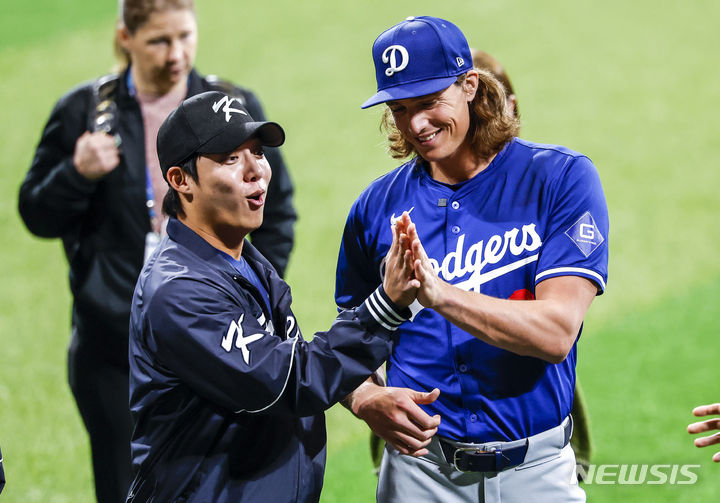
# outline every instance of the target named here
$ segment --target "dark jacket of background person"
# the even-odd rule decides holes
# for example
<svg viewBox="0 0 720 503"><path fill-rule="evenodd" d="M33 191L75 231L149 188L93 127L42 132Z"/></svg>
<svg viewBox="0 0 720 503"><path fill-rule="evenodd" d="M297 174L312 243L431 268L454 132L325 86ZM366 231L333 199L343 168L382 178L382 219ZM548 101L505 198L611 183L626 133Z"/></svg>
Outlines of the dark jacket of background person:
<svg viewBox="0 0 720 503"><path fill-rule="evenodd" d="M78 337L92 340L98 352L114 363L127 367L128 324L133 290L143 263L146 234L151 230L146 201L146 164L143 121L139 104L127 91L127 70L119 77L115 94L118 111L118 134L122 138L120 166L98 181L89 181L77 172L73 164L73 155L76 141L90 126L93 101L92 82L73 89L58 101L44 130L29 172L20 189L19 211L29 230L39 237L61 237L70 267L69 278L73 298L72 323ZM293 187L279 150L268 147L266 154L273 171L262 228L251 234L252 242L282 275L285 270L293 243L293 227L296 216L292 203ZM236 86L236 91L255 120L266 120L259 101L251 91ZM193 70L188 77L188 97L218 87Z"/></svg>

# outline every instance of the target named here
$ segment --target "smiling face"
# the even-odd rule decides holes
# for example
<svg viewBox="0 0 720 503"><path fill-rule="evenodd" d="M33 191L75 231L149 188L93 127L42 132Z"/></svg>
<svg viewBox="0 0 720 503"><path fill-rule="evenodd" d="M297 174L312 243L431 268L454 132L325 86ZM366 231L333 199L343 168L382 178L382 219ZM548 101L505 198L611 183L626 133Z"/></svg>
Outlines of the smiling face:
<svg viewBox="0 0 720 503"><path fill-rule="evenodd" d="M144 24L131 33L124 26L120 28L119 39L122 46L129 54L134 82L140 93L163 95L179 85L184 85L194 63L197 44L197 25L194 12L187 9L171 9L152 13Z"/></svg>
<svg viewBox="0 0 720 503"><path fill-rule="evenodd" d="M168 181L182 196L183 215L180 219L214 246L227 252L237 250L246 235L260 226L263 220L263 211L267 190L271 177L271 168L263 153L263 148L258 138L251 138L231 152L224 154L206 154L198 156L197 165L197 181L178 167L173 167L168 170Z"/></svg>
<svg viewBox="0 0 720 503"><path fill-rule="evenodd" d="M441 169L450 169L474 157L467 136L470 124L470 113L468 104L474 98L477 88L477 75L470 71L462 83L456 83L444 90L430 95L387 102L397 128L402 135L416 150L421 157L430 163L431 167L437 167Z"/></svg>

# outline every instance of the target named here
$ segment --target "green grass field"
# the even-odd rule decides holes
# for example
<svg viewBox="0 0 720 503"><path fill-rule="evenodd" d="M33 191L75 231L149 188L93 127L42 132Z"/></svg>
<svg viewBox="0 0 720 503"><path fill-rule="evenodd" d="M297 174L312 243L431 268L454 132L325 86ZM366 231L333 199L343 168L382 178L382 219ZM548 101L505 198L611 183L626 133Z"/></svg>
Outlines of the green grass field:
<svg viewBox="0 0 720 503"><path fill-rule="evenodd" d="M720 4L712 1L670 2L489 0L484 2L408 0L352 2L293 2L285 0L250 4L221 0L198 2L200 40L197 68L247 85L259 94L270 117L284 125L288 136L284 152L297 188L297 241L289 272L297 314L306 334L327 328L334 316L333 291L335 261L341 231L349 205L368 182L396 165L386 154L377 126L380 110L361 111L358 105L374 91L370 46L377 33L409 15L431 14L456 22L474 46L490 51L506 65L516 89L523 118L523 138L563 144L589 155L597 165L604 184L611 218L609 290L592 305L579 348L579 372L589 403L598 464L701 464L697 485L587 485L590 502L695 502L716 500L720 487L720 466L711 462L712 450L695 448L686 430L694 405L719 401L717 300L720 296L720 236L715 219L720 211L719 87L715 52L719 45ZM45 1L5 3L0 21L0 243L0 440L8 482L0 500L10 503L83 503L93 501L88 442L65 379L70 307L65 261L58 241L43 241L28 235L16 212L17 191L52 105L71 86L110 70L115 2ZM367 429L337 406L328 412L329 440L324 502L374 502L375 479L370 466Z"/></svg>

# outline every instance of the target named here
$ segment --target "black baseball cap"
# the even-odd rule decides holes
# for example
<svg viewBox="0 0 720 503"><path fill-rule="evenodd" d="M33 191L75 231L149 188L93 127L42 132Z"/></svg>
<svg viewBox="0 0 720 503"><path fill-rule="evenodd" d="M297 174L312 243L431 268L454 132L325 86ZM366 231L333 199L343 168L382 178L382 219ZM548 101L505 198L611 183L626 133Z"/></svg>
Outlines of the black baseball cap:
<svg viewBox="0 0 720 503"><path fill-rule="evenodd" d="M279 123L265 121L255 122L246 109L238 99L217 91L209 91L186 99L165 119L158 132L157 141L157 151L161 169L164 177L170 167L178 165L194 154L222 154L232 151L252 137L257 137L263 145L273 147L284 144L285 134Z"/></svg>

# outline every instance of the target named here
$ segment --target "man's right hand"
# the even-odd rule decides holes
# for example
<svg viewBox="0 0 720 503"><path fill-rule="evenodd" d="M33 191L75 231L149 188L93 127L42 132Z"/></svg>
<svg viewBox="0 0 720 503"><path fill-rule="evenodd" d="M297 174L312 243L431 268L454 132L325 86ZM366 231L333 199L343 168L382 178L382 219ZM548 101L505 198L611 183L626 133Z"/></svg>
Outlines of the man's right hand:
<svg viewBox="0 0 720 503"><path fill-rule="evenodd" d="M430 392L420 392L407 388L383 387L366 380L353 394L347 405L356 416L364 420L373 431L401 453L417 457L428 454L426 447L436 433L441 420L439 415L430 416L421 409L417 404L430 404L438 398L440 392L437 388Z"/></svg>
<svg viewBox="0 0 720 503"><path fill-rule="evenodd" d="M415 279L413 269L414 259L410 250L410 244L405 228L410 221L408 213L404 212L400 220L392 226L393 240L385 260L385 276L383 280L383 288L390 299L401 308L407 307L415 300L420 283Z"/></svg>
<svg viewBox="0 0 720 503"><path fill-rule="evenodd" d="M119 164L120 160L115 138L103 132L99 132L91 133L86 131L76 142L73 162L76 169L80 174L89 180L97 180L105 176L116 168Z"/></svg>

